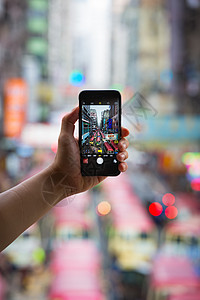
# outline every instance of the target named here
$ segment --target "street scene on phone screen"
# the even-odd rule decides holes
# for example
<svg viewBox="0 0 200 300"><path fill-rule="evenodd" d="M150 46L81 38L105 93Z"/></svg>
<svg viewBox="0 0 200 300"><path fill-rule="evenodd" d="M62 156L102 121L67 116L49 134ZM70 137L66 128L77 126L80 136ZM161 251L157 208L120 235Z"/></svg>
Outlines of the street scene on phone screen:
<svg viewBox="0 0 200 300"><path fill-rule="evenodd" d="M118 122L119 122L118 117L118 104L117 102L110 105L83 105L82 110L82 154L85 155L95 154L93 155L100 154L98 155L105 154L103 155L109 154L113 155L118 153L118 137L119 133Z"/></svg>

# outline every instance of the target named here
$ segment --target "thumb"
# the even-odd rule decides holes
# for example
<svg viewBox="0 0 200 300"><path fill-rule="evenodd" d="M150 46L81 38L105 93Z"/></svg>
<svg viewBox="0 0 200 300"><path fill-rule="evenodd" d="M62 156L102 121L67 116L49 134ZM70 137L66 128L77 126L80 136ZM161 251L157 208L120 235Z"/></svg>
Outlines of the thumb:
<svg viewBox="0 0 200 300"><path fill-rule="evenodd" d="M71 112L67 114L63 117L62 122L61 131L64 130L64 131L69 133L73 135L74 129L74 125L77 120L78 120L79 116L79 108L78 106L74 108Z"/></svg>

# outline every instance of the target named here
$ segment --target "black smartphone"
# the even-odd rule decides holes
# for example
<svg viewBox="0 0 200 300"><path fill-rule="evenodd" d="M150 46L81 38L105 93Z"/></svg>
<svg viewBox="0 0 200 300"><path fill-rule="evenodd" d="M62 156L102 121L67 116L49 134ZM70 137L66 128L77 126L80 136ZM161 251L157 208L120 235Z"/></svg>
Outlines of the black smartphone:
<svg viewBox="0 0 200 300"><path fill-rule="evenodd" d="M79 95L79 142L80 148L81 170L82 176L116 176L120 174L118 167L119 162L116 157L118 150L118 145L121 135L121 95L119 91L115 90L84 90Z"/></svg>

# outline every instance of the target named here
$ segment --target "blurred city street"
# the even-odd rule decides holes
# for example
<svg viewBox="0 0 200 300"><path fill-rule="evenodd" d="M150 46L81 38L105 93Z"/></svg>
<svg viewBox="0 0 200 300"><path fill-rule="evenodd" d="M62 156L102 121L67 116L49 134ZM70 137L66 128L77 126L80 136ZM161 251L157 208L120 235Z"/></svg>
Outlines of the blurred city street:
<svg viewBox="0 0 200 300"><path fill-rule="evenodd" d="M200 294L200 33L200 0L0 0L0 191L3 192L36 174L51 164L55 158L62 118L77 105L80 91L90 89L112 89L120 91L122 98L122 126L129 129L128 171L115 177L109 177L92 189L66 198L54 206L48 213L19 236L16 240L0 253L0 300L200 300ZM98 144L93 144L94 136L87 136L83 144L84 153L97 154L101 151L100 146L109 154L117 151L116 143L109 144L104 142L105 135L112 132L106 131L107 106L101 111L95 110L91 107L90 118L95 112L101 116L102 130L98 129ZM76 123L74 136L78 136L78 127Z"/></svg>

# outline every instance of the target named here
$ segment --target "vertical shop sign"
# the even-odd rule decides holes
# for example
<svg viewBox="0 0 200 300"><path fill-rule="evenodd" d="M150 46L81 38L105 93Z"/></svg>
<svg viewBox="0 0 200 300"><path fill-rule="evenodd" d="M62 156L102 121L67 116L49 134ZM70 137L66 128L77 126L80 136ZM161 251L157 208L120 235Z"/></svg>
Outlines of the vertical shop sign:
<svg viewBox="0 0 200 300"><path fill-rule="evenodd" d="M21 134L22 129L25 123L26 117L27 92L27 87L26 83L23 79L17 78L13 78L15 79L10 79L6 81L4 89L4 134L6 137L13 138L19 138Z"/></svg>
<svg viewBox="0 0 200 300"><path fill-rule="evenodd" d="M110 117L108 120L108 129L112 129L112 119Z"/></svg>

